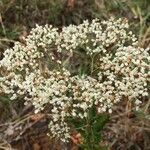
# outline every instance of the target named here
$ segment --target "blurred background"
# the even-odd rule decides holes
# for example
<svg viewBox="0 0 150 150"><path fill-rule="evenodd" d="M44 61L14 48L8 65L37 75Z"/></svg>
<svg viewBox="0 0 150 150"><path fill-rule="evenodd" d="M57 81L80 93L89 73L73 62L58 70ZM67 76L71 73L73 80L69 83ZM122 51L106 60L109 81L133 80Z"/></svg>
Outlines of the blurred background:
<svg viewBox="0 0 150 150"><path fill-rule="evenodd" d="M94 18L99 18L100 20L107 19L113 16L116 18L126 18L129 20L130 28L138 38L140 47L150 47L150 0L0 0L0 58L2 58L4 50L7 48L12 47L15 41L23 42L23 37L28 35L31 28L35 27L36 24L42 25L51 24L55 27L62 27L71 24L75 24L77 25L81 23L86 19L91 20ZM51 150L56 149L61 150L63 146L56 141L50 142L46 135L47 130L46 126L47 120L39 117L30 119L32 123L27 124L26 119L28 115L33 113L31 108L24 108L22 100L18 103L10 102L7 98L0 95L0 149L5 149L7 150L15 148L21 150ZM128 114L128 110L123 106L118 107L111 118L111 122L107 126L103 135L104 139L102 144L110 146L110 150L150 150L150 108L150 100L145 100L141 111L135 113L131 112ZM14 133L14 127L21 127L23 131L22 137L19 136L20 132L19 131ZM71 145L67 145L69 150L78 148L72 144ZM12 123L11 125L7 123L8 121ZM32 120L37 122L33 124ZM34 132L30 130L34 128ZM42 131L42 134L39 132Z"/></svg>

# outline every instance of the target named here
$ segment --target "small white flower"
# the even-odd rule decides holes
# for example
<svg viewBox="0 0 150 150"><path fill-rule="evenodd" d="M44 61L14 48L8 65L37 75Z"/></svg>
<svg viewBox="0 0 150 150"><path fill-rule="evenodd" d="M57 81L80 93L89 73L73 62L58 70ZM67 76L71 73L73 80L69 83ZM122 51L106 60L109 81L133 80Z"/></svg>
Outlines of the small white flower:
<svg viewBox="0 0 150 150"><path fill-rule="evenodd" d="M50 25L41 26L37 25L30 33L25 40L26 44L24 45L19 42L15 43L14 47L5 51L3 59L0 62L0 68L7 71L2 73L0 79L0 93L10 94L12 100L17 99L19 96L24 97L25 105L32 104L35 108L35 113L42 111L49 106L50 110L51 119L49 125L52 136L60 139L65 142L70 138L70 128L66 118L70 117L79 118L79 119L86 118L89 110L94 104L96 107L99 114L105 112L112 113L112 106L121 101L125 97L134 104L137 110L142 102L138 99L149 95L147 87L149 79L149 63L150 59L148 47L146 49L138 47L138 42L135 36L128 28L129 26L127 21L122 19L115 20L113 17L108 20L106 21L101 21L98 19L94 19L91 24L88 20L77 26L73 25L62 28L62 32ZM79 72L72 73L72 59L78 54L80 66L87 66L86 62L80 62L85 57L87 58L93 58L93 62L89 59L88 66L92 65L92 70L88 69L90 73L80 76L75 74ZM79 50L83 49L83 55L81 58ZM70 69L66 71L65 67ZM67 57L67 63L65 63Z"/></svg>

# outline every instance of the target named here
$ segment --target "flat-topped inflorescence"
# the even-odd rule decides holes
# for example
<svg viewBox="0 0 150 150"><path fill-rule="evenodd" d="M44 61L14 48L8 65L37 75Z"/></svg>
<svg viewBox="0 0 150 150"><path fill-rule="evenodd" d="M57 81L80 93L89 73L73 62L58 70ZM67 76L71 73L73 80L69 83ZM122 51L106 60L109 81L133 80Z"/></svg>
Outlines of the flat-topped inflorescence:
<svg viewBox="0 0 150 150"><path fill-rule="evenodd" d="M137 110L142 101L142 97L148 96L148 86L150 73L149 68L150 57L149 54L149 49L144 49L139 47L135 35L127 28L130 28L126 19L120 19L116 20L112 18L107 21L101 21L97 19L93 20L92 22L86 21L79 25L71 25L60 30L51 26L47 25L43 27L38 25L32 30L25 40L25 44L17 42L14 47L6 50L3 58L0 62L1 73L0 80L0 92L9 95L11 100L14 100L20 97L23 97L26 105L30 103L35 107L35 114L49 108L49 112L51 115L51 119L49 125L52 136L59 138L63 141L67 141L70 136L70 127L68 121L67 123L69 117L78 118L87 118L88 110L95 105L98 114L106 112L112 113L112 109L115 104L126 99L133 103ZM90 71L81 75L71 73L72 71L68 69L69 67L65 65L66 59L69 61L68 65L72 65L70 59L66 58L68 56L73 59L77 53L80 58L80 50L82 50L82 54L89 59L88 65L86 66Z"/></svg>

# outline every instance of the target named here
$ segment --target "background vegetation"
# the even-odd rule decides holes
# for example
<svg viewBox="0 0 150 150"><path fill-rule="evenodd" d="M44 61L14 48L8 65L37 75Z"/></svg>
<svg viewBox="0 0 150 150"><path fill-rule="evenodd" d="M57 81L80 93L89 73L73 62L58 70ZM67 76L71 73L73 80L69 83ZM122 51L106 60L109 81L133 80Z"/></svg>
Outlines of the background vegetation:
<svg viewBox="0 0 150 150"><path fill-rule="evenodd" d="M47 24L51 24L60 28L72 24L80 24L84 19L92 20L92 18L108 19L111 16L115 16L116 18L123 17L127 18L131 26L131 30L138 36L140 46L145 47L150 46L150 0L0 0L0 58L2 58L4 50L9 47L12 47L14 42L17 41L23 42L23 36L26 36L29 32L31 28L38 24L42 25ZM8 98L0 94L0 149L11 149L16 148L20 150L25 149L33 149L37 150L42 149L44 150L49 149L62 149L62 147L68 147L68 149L76 149L75 144L63 145L56 141L50 141L46 135L47 128L46 127L47 120L45 116L35 116L32 111L32 107L24 107L22 99L11 103ZM119 108L115 108L115 111L110 119L111 121L106 127L103 134L103 145L109 145L109 148L113 150L150 150L150 107L150 101L145 100L142 108L138 113L133 112L127 104L122 104ZM22 128L22 132L20 133L18 128Z"/></svg>

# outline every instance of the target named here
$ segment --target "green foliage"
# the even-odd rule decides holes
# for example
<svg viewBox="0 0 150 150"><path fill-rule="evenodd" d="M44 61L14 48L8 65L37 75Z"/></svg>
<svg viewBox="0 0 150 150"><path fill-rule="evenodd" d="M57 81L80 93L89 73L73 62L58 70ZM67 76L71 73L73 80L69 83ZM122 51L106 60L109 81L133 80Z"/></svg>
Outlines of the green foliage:
<svg viewBox="0 0 150 150"><path fill-rule="evenodd" d="M87 117L82 119L74 118L69 118L69 120L68 121L73 125L76 130L76 131L80 133L83 139L83 143L80 145L78 146L82 149L87 150L105 150L108 148L100 146L100 141L102 140L101 133L103 129L107 122L108 122L109 118L107 114L97 114L96 108L94 105L90 110L89 108L89 112Z"/></svg>
<svg viewBox="0 0 150 150"><path fill-rule="evenodd" d="M5 106L10 104L10 100L8 96L4 95L5 96L0 96L0 100L4 105L5 103Z"/></svg>

